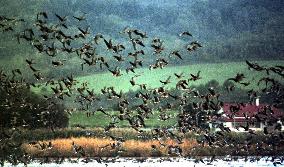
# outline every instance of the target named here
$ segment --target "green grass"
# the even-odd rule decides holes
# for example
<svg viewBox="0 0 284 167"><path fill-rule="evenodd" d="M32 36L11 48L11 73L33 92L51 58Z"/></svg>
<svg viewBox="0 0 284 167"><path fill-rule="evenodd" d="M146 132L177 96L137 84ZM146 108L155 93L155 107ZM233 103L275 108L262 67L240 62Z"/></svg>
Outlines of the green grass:
<svg viewBox="0 0 284 167"><path fill-rule="evenodd" d="M110 72L106 72L92 75L77 77L76 80L79 81L79 85L84 82L88 82L88 86L90 89L94 89L94 92L99 93L103 87L114 87L118 91L128 92L130 90L135 90L140 89L139 86L132 86L129 81L135 75L139 74L141 76L135 79L137 84L146 84L148 89L155 88L162 86L159 80L167 80L168 76L172 76L170 84L166 85L166 89L174 88L178 81L174 75L174 73L179 73L184 72L184 76L183 79L189 79L191 73L195 74L199 71L201 71L200 75L203 78L194 82L190 81L189 85L196 85L205 84L209 81L213 79L217 80L221 85L226 80L231 77L235 77L237 73L242 73L246 76L244 82L256 80L252 84L246 87L247 89L256 88L258 79L262 77L266 76L266 72L249 71L246 62L233 62L229 63L203 64L190 65L182 66L176 66L166 67L163 69L155 69L150 71L148 68L141 68L136 70L136 74L130 73L128 74L123 71L123 75L119 77L114 77ZM271 66L284 64L284 61L257 61L261 65ZM270 74L270 77L278 78L280 77L274 74ZM34 89L34 93L35 92L39 93L41 88Z"/></svg>
<svg viewBox="0 0 284 167"><path fill-rule="evenodd" d="M70 117L69 122L69 126L72 127L79 124L80 125L93 128L94 127L106 127L112 120L111 118L107 116L100 112L96 112L95 114L88 118L85 112L74 112ZM176 111L168 111L168 115L172 115L171 118L165 121L159 120L159 115L158 111L154 111L152 115L147 119L145 121L146 128L161 127L167 127L174 126L177 122L176 116L178 112ZM130 127L128 121L123 120L125 121L121 121L116 125L119 127ZM112 111L107 111L113 115L116 115L116 112Z"/></svg>
<svg viewBox="0 0 284 167"><path fill-rule="evenodd" d="M249 71L247 66L245 62L234 62L230 63L206 64L200 64L183 66L179 66L167 67L163 69L148 70L144 68L136 70L136 73L142 75L136 79L138 84L147 84L147 88L155 88L161 86L160 80L167 80L168 76L172 76L171 80L172 82L165 87L168 88L175 88L176 83L178 81L174 75L174 73L179 73L184 72L184 79L190 78L190 73L195 74L200 70L202 79L194 82L192 81L189 83L192 85L196 85L205 84L209 81L213 79L217 80L221 85L227 79L236 76L236 73L243 73L247 77L244 81L250 81L254 78L255 79L261 78L267 74L264 72L255 72ZM130 90L135 90L139 89L139 86L131 86L129 81L134 74L133 73L129 74L123 73L123 75L119 77L113 77L111 73L108 72L99 74L86 76L82 77L78 77L77 80L81 82L88 81L90 88L94 89L95 92L99 92L105 86L112 86L116 88L116 90L122 90L123 92L127 92ZM260 64L269 66L278 65L284 64L284 61L261 61ZM247 88L255 87L257 85L255 83ZM274 75L270 76L278 77Z"/></svg>

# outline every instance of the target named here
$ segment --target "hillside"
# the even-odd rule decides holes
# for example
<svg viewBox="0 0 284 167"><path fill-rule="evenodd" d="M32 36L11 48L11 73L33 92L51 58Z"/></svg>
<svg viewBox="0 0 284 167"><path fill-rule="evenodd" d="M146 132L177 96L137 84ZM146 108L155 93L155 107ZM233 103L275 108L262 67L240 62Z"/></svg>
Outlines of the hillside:
<svg viewBox="0 0 284 167"><path fill-rule="evenodd" d="M200 72L201 79L196 81L190 81L188 84L197 86L201 84L205 84L211 80L217 80L221 86L228 78L236 77L234 76L238 73L242 73L246 76L245 81L253 83L247 87L241 86L241 88L246 89L256 88L258 80L259 79L267 75L265 72L257 72L249 71L246 62L233 62L229 63L220 63L204 64L200 64L181 66L176 66L166 67L162 69L158 69L150 70L147 68L142 68L138 69L135 73L131 73L127 74L124 70L121 77L113 77L110 72L106 72L74 78L80 83L77 84L78 86L84 82L88 82L88 87L96 93L100 93L102 88L107 87L114 87L117 92L121 90L125 93L131 90L134 91L140 89L139 86L132 86L129 82L134 75L141 75L135 79L137 84L146 84L148 89L156 88L163 85L159 80L165 80L171 75L171 83L170 83L164 87L167 89L175 88L176 84L179 80L174 76L174 72L175 73L179 74L183 72L183 79L189 79L191 74L196 74L199 70ZM261 65L272 66L276 65L280 65L284 63L284 61L256 61ZM40 92L40 88L34 88L34 92ZM269 74L273 77L278 78L275 74Z"/></svg>

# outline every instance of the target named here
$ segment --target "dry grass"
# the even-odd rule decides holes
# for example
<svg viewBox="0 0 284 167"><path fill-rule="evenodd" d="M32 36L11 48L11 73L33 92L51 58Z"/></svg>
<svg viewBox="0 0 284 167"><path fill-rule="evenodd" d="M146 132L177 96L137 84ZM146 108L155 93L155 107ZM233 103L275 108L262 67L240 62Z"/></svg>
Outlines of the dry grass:
<svg viewBox="0 0 284 167"><path fill-rule="evenodd" d="M101 148L111 143L114 143L115 141L109 139L99 138L91 138L82 137L78 138L62 139L51 140L53 147L50 149L42 150L36 146L39 144L34 145L26 144L23 145L23 149L29 154L34 157L41 157L45 156L54 157L60 156L73 157L79 156L74 153L72 146L72 142L79 146L83 147L85 151L87 156L91 156L95 157L99 156L106 157L111 157L119 155L126 157L146 157L159 156L163 156L167 155L167 151L168 151L167 147L162 147L158 141L154 140L142 141L132 140L128 140L124 142L120 148L113 149L109 146ZM183 144L178 145L183 149L183 154L186 155L189 153L192 148L198 145L195 140L184 140ZM163 142L167 145L176 145L175 141L168 139ZM158 146L156 150L152 149L152 145ZM50 141L41 141L47 143Z"/></svg>

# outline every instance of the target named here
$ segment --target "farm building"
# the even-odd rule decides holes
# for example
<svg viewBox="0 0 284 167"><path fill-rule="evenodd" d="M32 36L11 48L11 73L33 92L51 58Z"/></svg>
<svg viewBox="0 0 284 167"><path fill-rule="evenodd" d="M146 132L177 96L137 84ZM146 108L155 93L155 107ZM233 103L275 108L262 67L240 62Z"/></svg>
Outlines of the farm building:
<svg viewBox="0 0 284 167"><path fill-rule="evenodd" d="M243 104L225 103L223 107L220 111L219 113L222 113L222 116L217 120L214 121L217 123L223 123L224 127L228 127L233 131L239 131L241 132L246 130L242 127L247 127L249 124L249 128L253 130L261 130L265 127L284 130L284 127L281 120L283 120L284 118L284 112L277 108L269 106L270 105L265 104L261 104L259 103L259 99L257 97L254 104ZM214 127L214 122L212 126Z"/></svg>

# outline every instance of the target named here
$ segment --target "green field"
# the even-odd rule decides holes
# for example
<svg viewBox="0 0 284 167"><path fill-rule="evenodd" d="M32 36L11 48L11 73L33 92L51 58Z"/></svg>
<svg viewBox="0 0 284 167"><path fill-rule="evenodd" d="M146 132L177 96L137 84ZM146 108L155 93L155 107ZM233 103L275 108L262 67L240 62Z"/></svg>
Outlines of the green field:
<svg viewBox="0 0 284 167"><path fill-rule="evenodd" d="M266 72L249 71L246 62L232 62L230 63L201 64L181 66L174 66L166 67L162 69L158 69L150 70L147 68L143 68L137 69L135 74L131 73L127 74L124 70L123 75L119 77L115 77L109 72L100 73L86 76L83 76L75 78L79 82L78 86L84 82L88 82L88 86L90 89L94 89L94 92L99 93L104 86L109 87L113 86L117 92L118 91L122 90L124 93L130 90L135 90L140 89L139 86L132 86L129 81L135 75L142 75L134 79L137 84L146 84L148 89L154 88L162 86L159 80L166 80L171 75L171 83L165 86L167 89L174 88L178 81L174 74L184 72L183 79L189 79L191 74L195 74L199 71L201 71L200 75L202 79L195 81L190 81L189 85L196 85L205 84L209 81L213 79L217 80L221 85L227 78L235 77L237 73L242 73L246 76L244 82L248 82L252 81L252 84L246 87L248 89L255 88L258 79L264 76L266 76ZM257 61L261 65L272 66L284 64L284 61ZM33 91L39 93L41 88L35 88ZM271 72L270 76L275 78L279 77L272 73Z"/></svg>
<svg viewBox="0 0 284 167"><path fill-rule="evenodd" d="M96 92L100 92L100 88L112 86L116 88L116 90L122 90L123 92L127 92L130 90L135 90L139 89L139 86L131 86L130 81L131 77L139 73L141 76L135 79L138 84L147 84L147 88L155 88L161 86L160 80L167 80L168 76L172 76L171 79L172 82L165 87L168 88L175 88L175 84L177 83L177 80L173 73L178 73L184 72L184 79L190 78L190 73L195 74L200 70L202 79L194 82L192 81L189 83L192 85L206 84L209 80L216 79L221 85L227 79L231 77L235 77L236 73L243 73L247 77L244 81L250 81L254 78L255 79L261 78L267 74L264 72L255 72L249 71L246 62L235 62L231 63L205 64L200 64L183 66L179 66L167 67L163 69L148 70L144 68L136 70L136 74L127 74L124 72L122 76L118 77L113 77L110 72L86 76L82 77L78 77L77 80L81 82L88 81L90 89L91 87ZM279 65L284 64L284 61L263 61L257 63L268 66ZM256 85L251 85L252 88Z"/></svg>
<svg viewBox="0 0 284 167"><path fill-rule="evenodd" d="M96 112L95 114L88 118L85 112L74 112L70 117L69 123L69 127L74 127L74 125L79 125L77 124L87 127L104 127L108 126L112 119L109 117L100 112ZM165 121L159 120L158 111L154 111L152 115L147 119L145 121L146 128L161 127L167 127L174 126L177 122L176 116L178 112L179 111L168 111L168 115L172 115L171 118ZM124 120L125 121L121 121L116 125L119 127L129 127L129 123L128 122ZM115 112L107 112L113 114L111 115L116 115Z"/></svg>

